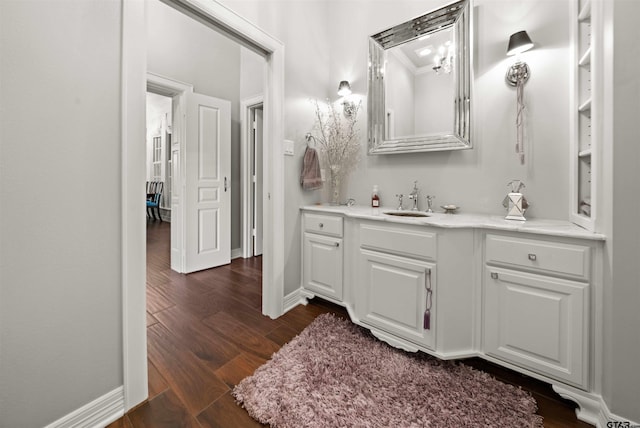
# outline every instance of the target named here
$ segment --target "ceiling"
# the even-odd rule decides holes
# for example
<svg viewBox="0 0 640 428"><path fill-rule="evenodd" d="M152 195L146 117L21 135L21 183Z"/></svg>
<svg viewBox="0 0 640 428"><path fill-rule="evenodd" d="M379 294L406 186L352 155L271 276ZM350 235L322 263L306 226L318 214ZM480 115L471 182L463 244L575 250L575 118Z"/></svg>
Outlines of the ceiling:
<svg viewBox="0 0 640 428"><path fill-rule="evenodd" d="M434 56L437 55L440 47L446 50L445 44L448 42L449 44L453 43L453 37L452 26L447 29L432 33L431 35L424 36L387 50L392 53L407 65L407 62L413 65L417 71L422 71L419 69L430 68L434 67ZM422 56L419 53L428 48L431 52L429 54Z"/></svg>

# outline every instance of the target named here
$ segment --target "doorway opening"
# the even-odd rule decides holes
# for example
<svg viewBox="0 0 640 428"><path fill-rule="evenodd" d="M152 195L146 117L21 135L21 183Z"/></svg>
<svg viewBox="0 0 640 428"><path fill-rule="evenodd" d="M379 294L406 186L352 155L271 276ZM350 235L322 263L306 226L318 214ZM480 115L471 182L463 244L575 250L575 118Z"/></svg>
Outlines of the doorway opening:
<svg viewBox="0 0 640 428"><path fill-rule="evenodd" d="M157 0L150 0L147 7L147 91L173 97L172 145L161 153L172 159L173 171L158 168L153 162L154 150L147 150L148 175L171 176L175 182L171 187L171 200L167 210L175 218L172 222L171 265L173 270L184 273L225 265L235 258L262 255L262 208L263 204L262 153L256 153L255 148L262 149L262 110L266 62L265 57L246 47L235 38L201 20L195 20L175 5ZM246 94L260 97L260 106L252 101L250 115L244 115ZM245 178L245 157L252 163L247 170L252 176ZM217 107L214 98L229 101ZM252 132L245 136L245 129L250 127ZM169 116L165 110L162 117ZM245 236L251 236L251 243Z"/></svg>
<svg viewBox="0 0 640 428"><path fill-rule="evenodd" d="M172 125L172 101L171 97L147 91L146 98L146 157L147 161L146 176L147 183L161 183L157 210L161 221L171 222L171 188L172 184L171 175L172 168L171 151ZM155 221L157 217L148 215L146 219ZM149 200L149 185L147 185L147 197Z"/></svg>
<svg viewBox="0 0 640 428"><path fill-rule="evenodd" d="M147 66L146 26L147 16L145 2L124 2L122 14L123 29L122 34L122 132L123 182L122 211L123 233L123 342L124 406L127 411L147 397L147 377L145 312L145 236L144 209L140 201L144 180L145 148L139 143L144 140L144 78ZM264 229L263 244L264 248L262 286L262 313L275 319L283 313L284 301L284 179L283 160L279 155L278 144L283 140L284 72L284 45L269 34L216 1L204 2L184 2L180 0L166 0L168 4L193 19L216 29L266 59L264 79L264 160L263 223L270 226ZM172 209L172 220L176 214Z"/></svg>
<svg viewBox="0 0 640 428"><path fill-rule="evenodd" d="M241 147L241 158L242 206L242 257L247 258L262 255L263 249L263 205L262 201L263 189L263 159L264 125L264 98L260 96L248 98L241 101L241 122L242 126Z"/></svg>
<svg viewBox="0 0 640 428"><path fill-rule="evenodd" d="M155 181L165 183L160 206L162 221L171 222L171 263L172 269L178 272L184 272L184 244L178 240L184 239L180 229L180 198L180 191L173 192L174 175L179 182L181 169L180 142L187 137L181 120L177 120L175 128L172 118L175 114L179 118L185 114L180 108L194 88L190 85L148 72L147 77L147 111L146 178L147 182ZM241 219L241 239L238 246L230 248L231 259L239 257L247 258L263 255L263 156L264 134L264 97L260 95L242 100L240 104L241 114L240 124L241 130L240 146L231 150L237 154L232 161L229 185L239 179L240 183L235 194L240 204L234 202L231 209L232 217ZM172 212L175 213L175 223L171 221Z"/></svg>

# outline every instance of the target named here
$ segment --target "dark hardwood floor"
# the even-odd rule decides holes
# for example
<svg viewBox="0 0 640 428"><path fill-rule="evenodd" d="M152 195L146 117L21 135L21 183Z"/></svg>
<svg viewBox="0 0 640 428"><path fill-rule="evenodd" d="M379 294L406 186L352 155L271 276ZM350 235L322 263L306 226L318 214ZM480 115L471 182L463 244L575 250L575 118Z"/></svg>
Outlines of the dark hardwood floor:
<svg viewBox="0 0 640 428"><path fill-rule="evenodd" d="M348 319L346 311L341 307L315 298L308 306L298 306L278 319L273 320L261 314L262 257L247 259L235 259L230 265L186 275L178 274L169 269L169 223L147 222L147 310L149 399L109 426L109 428L220 427L228 428L259 427L263 426L250 418L246 412L236 404L230 393L234 385L268 360L272 354L301 331L320 314L330 312ZM497 378L530 391L538 402L539 412L544 418L546 428L590 427L576 419L572 404L563 400L546 384L478 359L470 359L468 363L493 375Z"/></svg>

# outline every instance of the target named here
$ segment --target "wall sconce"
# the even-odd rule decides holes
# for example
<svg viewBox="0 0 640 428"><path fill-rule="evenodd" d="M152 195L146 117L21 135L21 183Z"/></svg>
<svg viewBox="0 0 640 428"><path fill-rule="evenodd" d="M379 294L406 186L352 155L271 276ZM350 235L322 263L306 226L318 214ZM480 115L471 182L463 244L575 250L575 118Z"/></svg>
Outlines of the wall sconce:
<svg viewBox="0 0 640 428"><path fill-rule="evenodd" d="M516 86L517 96L517 113L516 118L517 138L516 151L519 156L521 165L524 165L524 114L523 90L525 82L529 79L530 74L530 70L527 64L521 61L519 55L524 52L529 50L534 46L526 31L520 31L511 35L509 41L507 51L508 56L516 55L516 61L508 70L505 77L507 83L512 86Z"/></svg>
<svg viewBox="0 0 640 428"><path fill-rule="evenodd" d="M346 117L350 117L353 113L356 107L354 102L351 102L345 99L348 96L352 93L350 85L348 81L344 80L339 83L338 93L339 96L343 97L343 103L342 101L343 109L343 113Z"/></svg>
<svg viewBox="0 0 640 428"><path fill-rule="evenodd" d="M509 41L507 52L507 56L511 56L516 55L516 63L511 66L507 72L506 77L507 82L512 86L517 86L518 82L525 83L528 79L530 74L530 70L527 64L521 61L518 55L529 50L534 46L526 31L520 31L511 35Z"/></svg>

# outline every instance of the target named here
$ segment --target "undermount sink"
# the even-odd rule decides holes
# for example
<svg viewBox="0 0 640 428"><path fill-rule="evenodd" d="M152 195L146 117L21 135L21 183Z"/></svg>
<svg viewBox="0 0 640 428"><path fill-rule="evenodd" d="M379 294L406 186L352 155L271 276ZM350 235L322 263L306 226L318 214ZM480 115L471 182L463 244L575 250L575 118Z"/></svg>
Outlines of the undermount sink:
<svg viewBox="0 0 640 428"><path fill-rule="evenodd" d="M387 211L383 213L385 214L394 216L407 217L427 217L430 215L426 213L425 212L413 211Z"/></svg>

